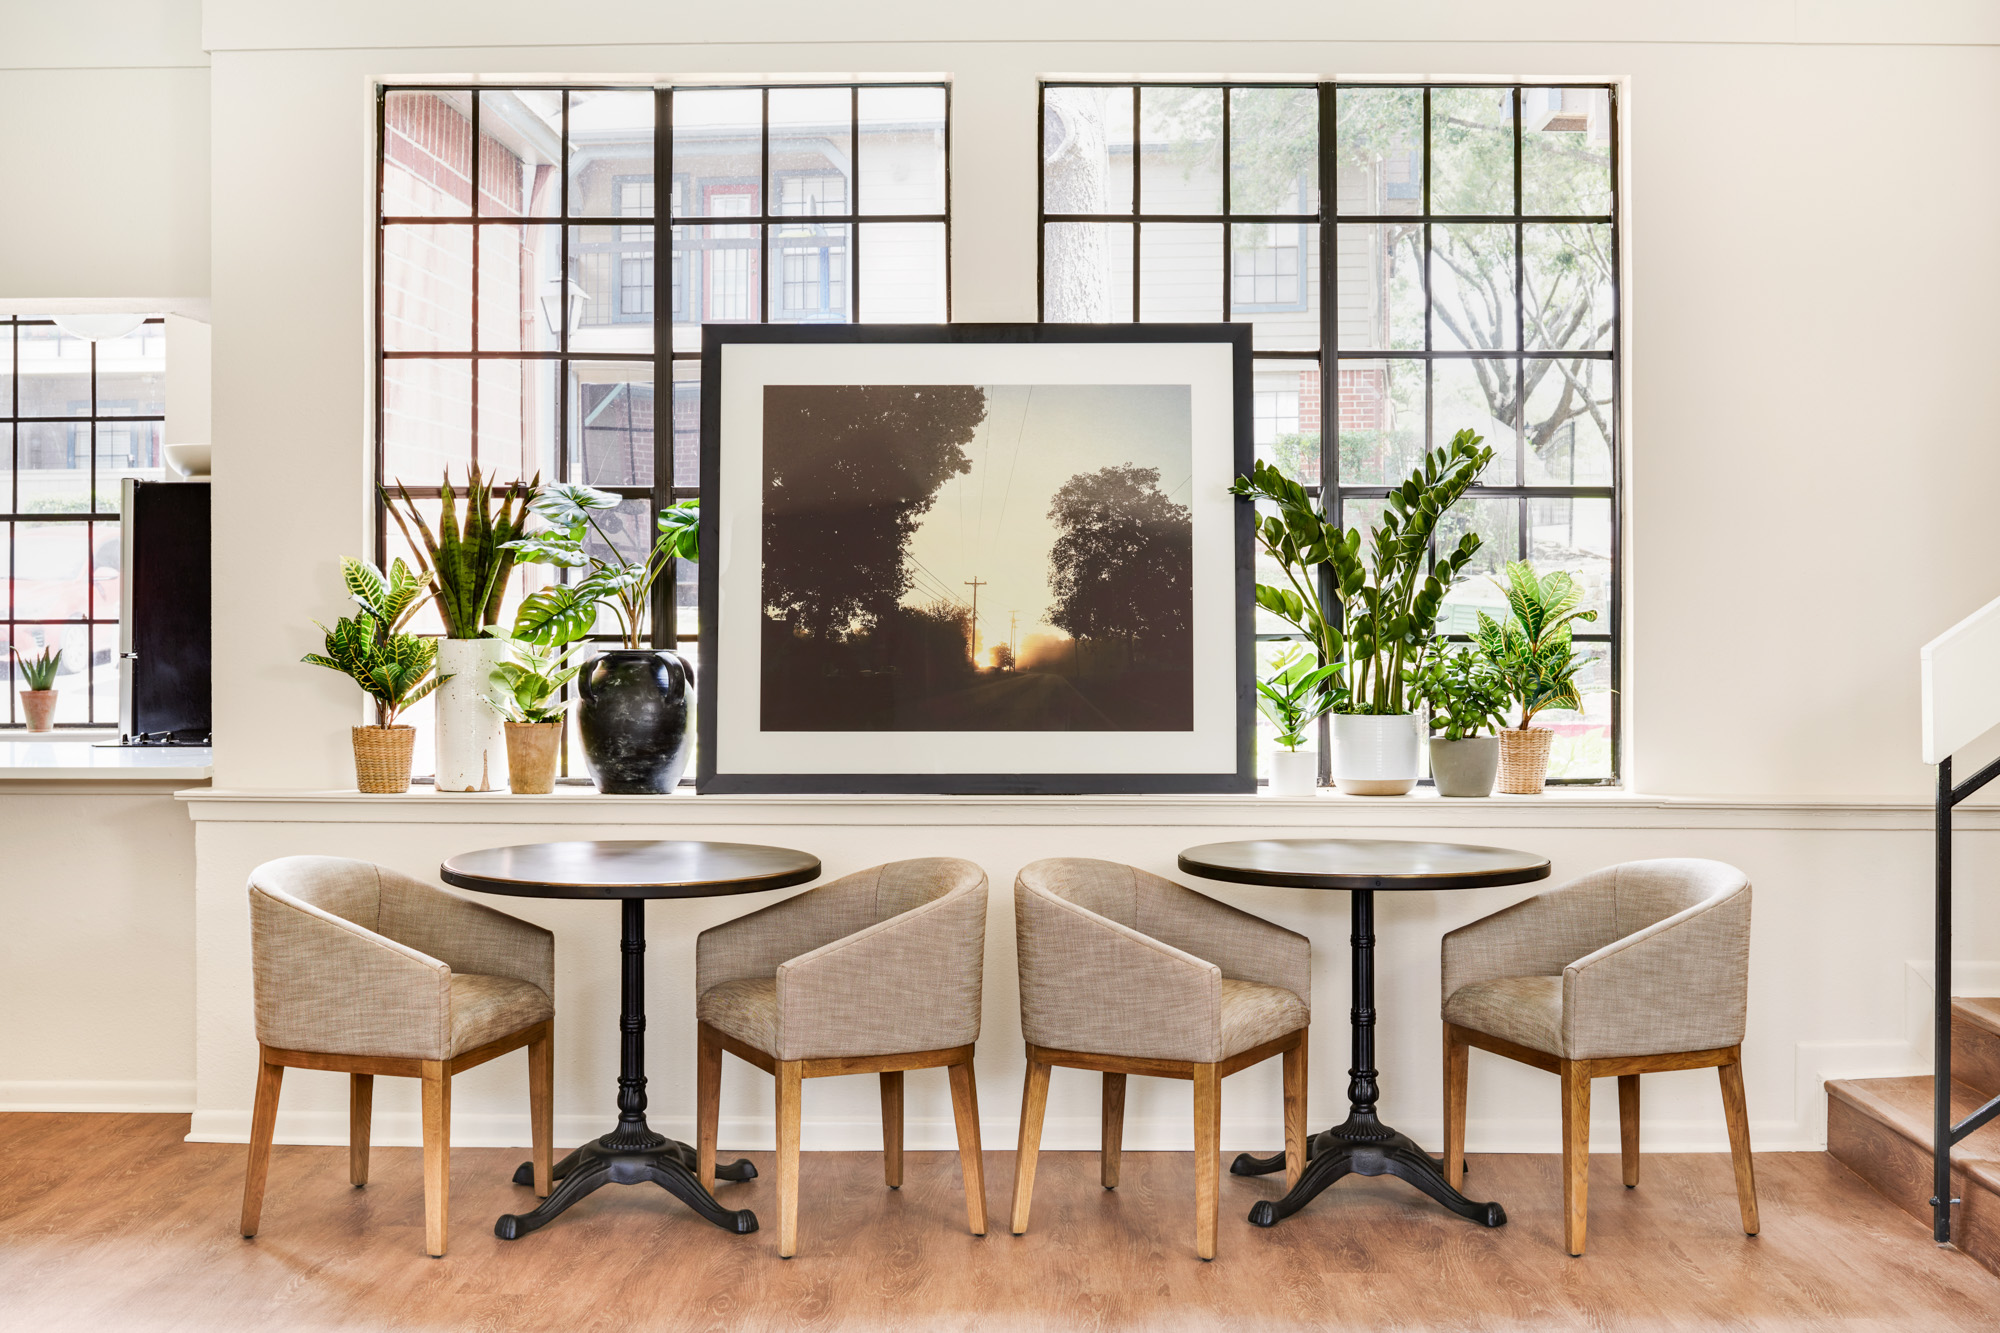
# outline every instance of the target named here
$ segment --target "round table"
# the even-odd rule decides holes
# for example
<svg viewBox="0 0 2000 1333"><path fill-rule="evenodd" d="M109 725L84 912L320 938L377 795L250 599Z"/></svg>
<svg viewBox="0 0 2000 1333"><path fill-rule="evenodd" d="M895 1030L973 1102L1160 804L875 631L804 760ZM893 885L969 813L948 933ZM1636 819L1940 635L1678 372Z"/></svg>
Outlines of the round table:
<svg viewBox="0 0 2000 1333"><path fill-rule="evenodd" d="M1434 842L1324 838L1225 842L1189 848L1178 857L1181 871L1219 881L1283 887L1348 891L1352 896L1352 1057L1347 1120L1309 1139L1307 1164L1296 1185L1280 1200L1255 1203L1248 1220L1265 1228L1302 1208L1330 1184L1348 1174L1393 1176L1409 1183L1459 1215L1494 1228L1506 1222L1501 1204L1470 1201L1445 1177L1438 1163L1411 1139L1383 1124L1377 1115L1378 1073L1374 1066L1374 894L1378 891L1450 890L1519 884L1545 879L1551 871L1547 857L1501 848ZM1285 1154L1263 1158L1243 1154L1231 1165L1233 1175L1260 1175L1285 1169Z"/></svg>
<svg viewBox="0 0 2000 1333"><path fill-rule="evenodd" d="M803 852L756 845L695 841L571 841L485 849L452 857L441 864L441 877L449 885L485 893L548 898L616 899L622 902L621 1057L615 1130L580 1147L552 1168L559 1183L533 1212L500 1216L494 1232L506 1240L534 1231L604 1184L657 1183L713 1224L744 1235L758 1229L753 1211L723 1209L695 1174L696 1150L649 1129L646 1119L644 956L646 899L733 895L798 885L819 877L820 860ZM746 1159L716 1169L718 1179L748 1180L757 1173ZM531 1162L516 1171L515 1184L534 1184Z"/></svg>

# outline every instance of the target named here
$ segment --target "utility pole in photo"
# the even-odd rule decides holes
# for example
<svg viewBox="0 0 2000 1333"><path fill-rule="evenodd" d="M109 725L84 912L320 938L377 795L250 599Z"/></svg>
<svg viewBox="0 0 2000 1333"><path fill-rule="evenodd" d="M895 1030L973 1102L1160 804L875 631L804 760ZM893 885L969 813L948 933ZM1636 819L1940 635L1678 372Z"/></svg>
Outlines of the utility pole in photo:
<svg viewBox="0 0 2000 1333"><path fill-rule="evenodd" d="M1010 610L1010 620L1008 644L1009 650L1009 667L1016 672L1020 671L1018 639L1018 610Z"/></svg>
<svg viewBox="0 0 2000 1333"><path fill-rule="evenodd" d="M976 575L972 580L964 581L972 590L971 619L970 637L971 641L971 659L974 670L978 669L978 626L977 603L979 587L986 586L986 581L980 580Z"/></svg>

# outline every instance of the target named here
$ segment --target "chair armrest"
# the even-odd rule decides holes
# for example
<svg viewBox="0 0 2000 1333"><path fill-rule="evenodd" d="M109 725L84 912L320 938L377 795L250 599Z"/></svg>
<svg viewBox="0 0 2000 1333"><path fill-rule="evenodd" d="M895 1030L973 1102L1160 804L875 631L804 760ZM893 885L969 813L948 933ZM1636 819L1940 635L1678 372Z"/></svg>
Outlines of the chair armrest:
<svg viewBox="0 0 2000 1333"><path fill-rule="evenodd" d="M1441 1004L1466 985L1508 977L1560 975L1569 963L1617 938L1615 880L1591 876L1566 887L1539 894L1447 933L1441 943Z"/></svg>
<svg viewBox="0 0 2000 1333"><path fill-rule="evenodd" d="M423 954L444 961L454 973L503 976L531 983L554 999L554 936L550 930L512 916L480 902L465 899L418 880L381 869L381 932Z"/></svg>
<svg viewBox="0 0 2000 1333"><path fill-rule="evenodd" d="M782 1059L807 1059L849 1055L880 1055L954 1048L975 1042L980 1031L987 890L983 880L977 888L952 893L787 960L776 968Z"/></svg>
<svg viewBox="0 0 2000 1333"><path fill-rule="evenodd" d="M1572 1058L1583 1059L1707 1050L1741 1044L1746 1024L1751 892L1747 884L1718 899L1698 904L1575 960L1564 971L1563 1016L1566 1046Z"/></svg>
<svg viewBox="0 0 2000 1333"><path fill-rule="evenodd" d="M253 967L257 1036L263 1045L318 1053L440 1059L448 1057L450 1040L450 968L442 961L309 905L284 902L253 885L250 890Z"/></svg>
<svg viewBox="0 0 2000 1333"><path fill-rule="evenodd" d="M1036 892L1017 882L1016 909L1023 1033L1028 1043L1054 1049L1168 1059L1184 1058L1193 1034L1211 1034L1220 1042L1220 967L1065 900Z"/></svg>
<svg viewBox="0 0 2000 1333"><path fill-rule="evenodd" d="M1138 919L1141 932L1198 958L1216 964L1225 978L1279 987L1289 991L1311 1006L1311 941L1305 936L1171 881L1159 880L1143 887Z"/></svg>
<svg viewBox="0 0 2000 1333"><path fill-rule="evenodd" d="M877 875L869 871L844 877L701 932L696 945L696 996L726 981L772 978L782 963L860 930L875 922Z"/></svg>

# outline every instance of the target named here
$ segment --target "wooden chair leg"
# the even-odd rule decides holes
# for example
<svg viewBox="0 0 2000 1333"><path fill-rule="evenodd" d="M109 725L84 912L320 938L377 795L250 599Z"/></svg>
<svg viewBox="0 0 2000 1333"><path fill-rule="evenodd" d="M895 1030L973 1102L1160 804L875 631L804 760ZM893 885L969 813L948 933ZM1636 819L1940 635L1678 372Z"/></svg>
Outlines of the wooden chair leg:
<svg viewBox="0 0 2000 1333"><path fill-rule="evenodd" d="M355 1187L363 1187L369 1182L370 1140L374 1075L355 1073L350 1075L350 1182Z"/></svg>
<svg viewBox="0 0 2000 1333"><path fill-rule="evenodd" d="M1194 1139L1196 1178L1196 1252L1205 1261L1215 1258L1219 1209L1220 1145L1220 1081L1215 1064L1194 1065Z"/></svg>
<svg viewBox="0 0 2000 1333"><path fill-rule="evenodd" d="M719 1117L719 1100L723 1050L706 1024L698 1024L697 1079L697 1178L704 1188L714 1188Z"/></svg>
<svg viewBox="0 0 2000 1333"><path fill-rule="evenodd" d="M1107 1072L1102 1075L1100 1172L1101 1184L1106 1189L1116 1188L1119 1183L1122 1154L1122 1136L1127 1076L1122 1073Z"/></svg>
<svg viewBox="0 0 2000 1333"><path fill-rule="evenodd" d="M1590 1121L1590 1078L1580 1062L1563 1060L1560 1069L1562 1095L1564 1236L1567 1252L1573 1256L1584 1254L1586 1234Z"/></svg>
<svg viewBox="0 0 2000 1333"><path fill-rule="evenodd" d="M530 1040L528 1050L532 1156L535 1194L545 1199L552 1190L553 1125L553 1020L542 1023L538 1036Z"/></svg>
<svg viewBox="0 0 2000 1333"><path fill-rule="evenodd" d="M971 1060L950 1067L948 1071L952 1096L969 1228L974 1235L985 1236L987 1229L987 1210L975 1075Z"/></svg>
<svg viewBox="0 0 2000 1333"><path fill-rule="evenodd" d="M1718 1067L1718 1071L1729 1135L1743 1229L1747 1235L1757 1235L1760 1228L1741 1062L1740 1061Z"/></svg>
<svg viewBox="0 0 2000 1333"><path fill-rule="evenodd" d="M425 1060L424 1066L424 1250L434 1259L444 1258L445 1239L451 1230L451 1075L443 1060Z"/></svg>
<svg viewBox="0 0 2000 1333"><path fill-rule="evenodd" d="M882 1115L883 1147L883 1165L885 1184L892 1189L900 1189L903 1180L904 1076L903 1071L885 1071L879 1074Z"/></svg>
<svg viewBox="0 0 2000 1333"><path fill-rule="evenodd" d="M255 1090L241 1219L241 1232L246 1238L256 1236L259 1226L284 1067L262 1060L260 1051L259 1074Z"/></svg>
<svg viewBox="0 0 2000 1333"><path fill-rule="evenodd" d="M1635 1188L1639 1182L1640 1112L1640 1075L1619 1075L1618 1083L1623 1181L1626 1188Z"/></svg>
<svg viewBox="0 0 2000 1333"><path fill-rule="evenodd" d="M794 1257L796 1250L800 1144L802 1065L800 1061L779 1061L776 1068L777 1154L777 1196L779 1219L779 1255L786 1258Z"/></svg>
<svg viewBox="0 0 2000 1333"><path fill-rule="evenodd" d="M1459 1187L1465 1172L1464 1146L1469 1074L1469 1047L1452 1024L1447 1023L1444 1027L1444 1177L1455 1188Z"/></svg>
<svg viewBox="0 0 2000 1333"><path fill-rule="evenodd" d="M1296 1046L1284 1052L1282 1059L1283 1081L1283 1110L1286 1162L1286 1182L1288 1191L1297 1184L1307 1162L1309 1134L1307 1116L1307 1036L1303 1030Z"/></svg>
<svg viewBox="0 0 2000 1333"><path fill-rule="evenodd" d="M1014 1235L1024 1234L1027 1228L1051 1070L1051 1065L1035 1062L1031 1051L1025 1077L1012 1203L1011 1228Z"/></svg>

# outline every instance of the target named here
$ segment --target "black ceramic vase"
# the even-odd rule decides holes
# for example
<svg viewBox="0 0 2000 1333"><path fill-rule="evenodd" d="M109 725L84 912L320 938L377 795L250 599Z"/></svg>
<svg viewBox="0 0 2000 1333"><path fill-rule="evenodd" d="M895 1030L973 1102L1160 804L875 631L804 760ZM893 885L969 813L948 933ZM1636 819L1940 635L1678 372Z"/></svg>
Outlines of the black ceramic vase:
<svg viewBox="0 0 2000 1333"><path fill-rule="evenodd" d="M688 726L692 673L686 661L671 650L620 650L602 652L587 664L576 681L580 701L576 716L587 765L599 791L606 794L669 794L676 789L692 753Z"/></svg>

